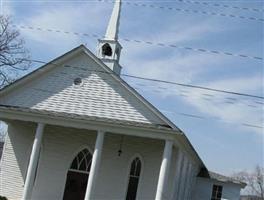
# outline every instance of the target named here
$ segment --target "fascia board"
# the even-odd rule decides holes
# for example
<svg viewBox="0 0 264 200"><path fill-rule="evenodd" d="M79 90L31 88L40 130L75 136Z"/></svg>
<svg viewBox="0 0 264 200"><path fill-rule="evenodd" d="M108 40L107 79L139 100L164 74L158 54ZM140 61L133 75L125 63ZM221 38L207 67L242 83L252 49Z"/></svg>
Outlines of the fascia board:
<svg viewBox="0 0 264 200"><path fill-rule="evenodd" d="M46 115L16 111L4 110L0 109L0 119L4 121L7 120L16 120L33 122L38 123L43 123L53 125L68 127L84 129L95 130L102 130L108 132L119 134L150 138L154 139L171 140L175 140L175 136L181 133L175 132L177 131L165 130L153 129L149 128L139 127L109 123L99 122L86 120L82 120L69 118Z"/></svg>

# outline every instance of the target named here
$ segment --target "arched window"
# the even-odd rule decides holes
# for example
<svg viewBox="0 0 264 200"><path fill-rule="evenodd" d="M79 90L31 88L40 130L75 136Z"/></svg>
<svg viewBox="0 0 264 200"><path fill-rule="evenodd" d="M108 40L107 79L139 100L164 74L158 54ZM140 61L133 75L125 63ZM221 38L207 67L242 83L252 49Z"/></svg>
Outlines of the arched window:
<svg viewBox="0 0 264 200"><path fill-rule="evenodd" d="M141 161L139 157L136 157L132 162L130 168L129 179L127 192L126 196L126 200L135 200L137 195L137 193L139 182L141 171L142 165Z"/></svg>
<svg viewBox="0 0 264 200"><path fill-rule="evenodd" d="M71 199L78 200L84 200L87 185L92 159L92 155L89 151L88 149L83 149L83 150L79 152L77 156L74 158L72 162L69 170L68 170L66 183L63 200L73 200Z"/></svg>
<svg viewBox="0 0 264 200"><path fill-rule="evenodd" d="M90 153L88 149L83 149L82 151L78 153L78 154L74 159L69 170L70 171L76 171L82 173L88 173L89 175L90 167L91 167L92 155Z"/></svg>

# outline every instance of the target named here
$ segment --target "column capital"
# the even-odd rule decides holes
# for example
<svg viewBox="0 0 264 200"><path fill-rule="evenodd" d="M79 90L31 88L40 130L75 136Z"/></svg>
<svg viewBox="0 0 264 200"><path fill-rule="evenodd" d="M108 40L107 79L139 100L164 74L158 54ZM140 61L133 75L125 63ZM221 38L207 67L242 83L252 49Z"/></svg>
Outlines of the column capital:
<svg viewBox="0 0 264 200"><path fill-rule="evenodd" d="M97 130L97 133L105 133L107 131L103 130Z"/></svg>
<svg viewBox="0 0 264 200"><path fill-rule="evenodd" d="M45 123L39 122L37 124L37 128L44 129L46 125Z"/></svg>

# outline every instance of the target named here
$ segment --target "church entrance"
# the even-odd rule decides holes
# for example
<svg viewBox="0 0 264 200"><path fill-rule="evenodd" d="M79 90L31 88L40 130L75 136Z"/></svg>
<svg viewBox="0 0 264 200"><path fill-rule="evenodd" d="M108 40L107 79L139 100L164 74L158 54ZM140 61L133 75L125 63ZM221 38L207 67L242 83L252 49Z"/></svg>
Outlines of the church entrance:
<svg viewBox="0 0 264 200"><path fill-rule="evenodd" d="M85 196L88 179L92 160L92 156L88 149L83 149L74 159L69 170L68 170L63 200L84 200Z"/></svg>

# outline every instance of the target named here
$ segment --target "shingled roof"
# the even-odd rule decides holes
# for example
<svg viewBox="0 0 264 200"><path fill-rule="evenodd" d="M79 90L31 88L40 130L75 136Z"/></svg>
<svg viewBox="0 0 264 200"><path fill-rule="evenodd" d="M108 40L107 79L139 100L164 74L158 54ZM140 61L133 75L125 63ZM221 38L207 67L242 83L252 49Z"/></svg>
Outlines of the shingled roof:
<svg viewBox="0 0 264 200"><path fill-rule="evenodd" d="M221 182L232 183L242 185L244 188L246 185L246 183L240 181L232 177L228 177L211 171L209 171L209 176L210 178Z"/></svg>
<svg viewBox="0 0 264 200"><path fill-rule="evenodd" d="M139 123L151 124L155 126L161 126L170 128L175 130L180 131L174 124L117 75L116 75L100 60L84 46L82 45L46 64L42 67L12 84L4 88L0 92L0 105L26 109L31 109L35 111L61 113L86 117L92 117L118 121L125 121ZM79 86L74 85L75 78L81 78L82 84Z"/></svg>

